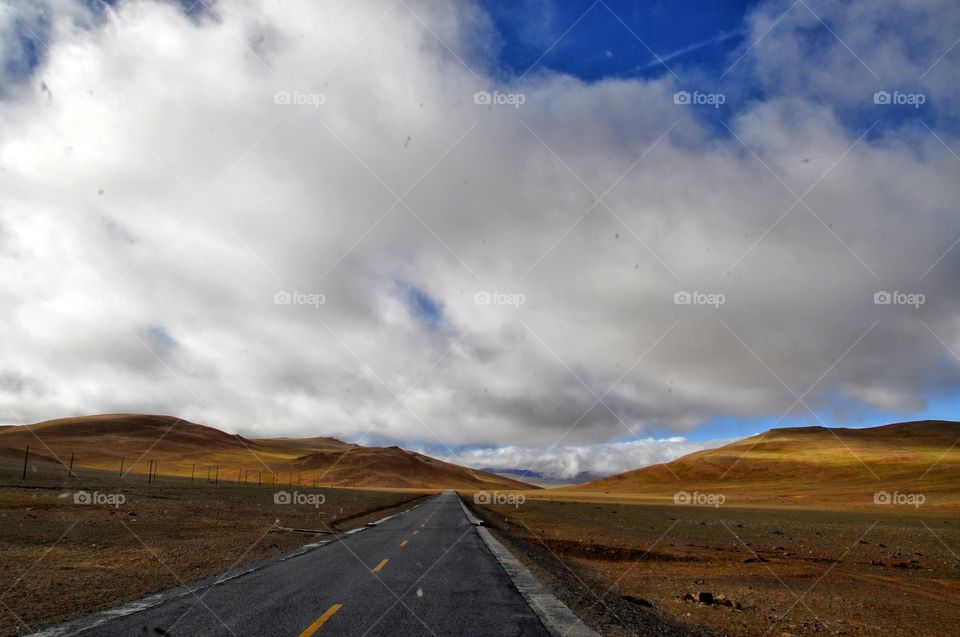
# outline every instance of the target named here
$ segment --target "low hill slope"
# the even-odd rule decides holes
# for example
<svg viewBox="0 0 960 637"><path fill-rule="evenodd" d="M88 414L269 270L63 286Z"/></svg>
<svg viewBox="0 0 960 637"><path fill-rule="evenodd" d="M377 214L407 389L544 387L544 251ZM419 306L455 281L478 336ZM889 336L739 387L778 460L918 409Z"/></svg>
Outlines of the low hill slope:
<svg viewBox="0 0 960 637"><path fill-rule="evenodd" d="M133 414L112 414L60 419L0 430L0 459L12 467L17 458L22 463L24 448L29 444L31 456L45 463L58 459L66 464L73 454L75 469L90 468L118 470L122 459L125 472L147 473L150 461L155 461L159 475L195 476L205 479L208 469L219 467L219 479L226 481L246 480L311 485L316 480L320 485L398 488L523 489L532 487L517 480L463 467L397 448L363 447L327 437L250 439L173 417Z"/></svg>
<svg viewBox="0 0 960 637"><path fill-rule="evenodd" d="M333 450L317 451L296 459L283 468L289 473L322 477L324 483L335 485L373 486L389 482L398 486L420 486L425 484L438 487L469 489L530 489L530 485L513 479L482 471L470 469L396 447L365 447L353 446L349 451Z"/></svg>
<svg viewBox="0 0 960 637"><path fill-rule="evenodd" d="M808 427L774 429L719 448L699 451L671 462L642 468L567 488L562 491L632 494L664 497L682 490L732 494L744 500L777 499L800 501L807 499L863 499L878 491L941 494L941 501L960 502L960 423L943 421L921 421L894 424L864 429Z"/></svg>

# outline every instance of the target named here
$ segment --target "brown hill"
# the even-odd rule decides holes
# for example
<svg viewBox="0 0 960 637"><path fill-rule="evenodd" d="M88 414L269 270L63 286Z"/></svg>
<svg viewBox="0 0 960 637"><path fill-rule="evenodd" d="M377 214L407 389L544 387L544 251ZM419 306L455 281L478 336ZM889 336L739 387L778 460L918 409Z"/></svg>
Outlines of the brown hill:
<svg viewBox="0 0 960 637"><path fill-rule="evenodd" d="M331 449L342 449L346 447L355 446L350 443L344 442L332 437L322 437L300 438L280 437L282 438L256 439L259 443L270 445L300 449L308 451L319 451Z"/></svg>
<svg viewBox="0 0 960 637"><path fill-rule="evenodd" d="M528 489L532 486L513 479L445 462L397 447L367 447L353 446L345 453L339 450L316 451L290 462L284 470L295 474L325 474L325 480L337 484L352 484L360 486L370 486L381 485L388 482L396 486L416 486L428 476L430 484L462 489Z"/></svg>
<svg viewBox="0 0 960 637"><path fill-rule="evenodd" d="M532 487L517 480L444 462L396 447L363 447L328 437L249 439L174 417L132 414L113 414L60 419L0 430L0 459L12 465L18 457L22 463L24 446L30 445L31 457L44 462L59 460L66 463L73 454L75 470L86 468L118 470L122 460L125 471L146 473L152 459L161 475L206 477L208 469L219 467L220 480L242 480L310 484L315 480L321 485L395 488L526 489Z"/></svg>
<svg viewBox="0 0 960 637"><path fill-rule="evenodd" d="M939 495L940 503L960 501L960 423L943 421L920 421L893 424L864 429L808 427L774 429L719 448L695 452L671 462L642 468L564 489L564 491L644 495L663 498L680 491L722 493L747 501L752 500L863 499L880 490Z"/></svg>

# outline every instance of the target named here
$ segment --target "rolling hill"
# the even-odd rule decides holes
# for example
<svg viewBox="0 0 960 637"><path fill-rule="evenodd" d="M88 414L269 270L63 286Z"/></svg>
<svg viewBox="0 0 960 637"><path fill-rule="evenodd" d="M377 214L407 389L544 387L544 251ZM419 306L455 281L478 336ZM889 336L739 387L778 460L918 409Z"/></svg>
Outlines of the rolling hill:
<svg viewBox="0 0 960 637"><path fill-rule="evenodd" d="M864 429L811 427L773 429L719 448L696 452L667 463L650 466L562 489L566 492L644 495L656 498L672 497L677 491L719 493L745 501L770 500L799 503L816 500L869 501L877 491L927 494L927 502L960 503L960 423L943 421L920 421L893 424Z"/></svg>
<svg viewBox="0 0 960 637"><path fill-rule="evenodd" d="M24 448L29 445L33 463L68 462L72 453L75 469L89 468L119 470L122 458L125 472L148 473L150 460L155 461L159 475L206 477L207 471L219 467L220 480L296 482L334 486L433 489L527 489L535 487L514 479L445 462L396 447L363 447L327 437L251 439L169 416L129 414L113 414L60 419L0 430L0 459L22 462Z"/></svg>

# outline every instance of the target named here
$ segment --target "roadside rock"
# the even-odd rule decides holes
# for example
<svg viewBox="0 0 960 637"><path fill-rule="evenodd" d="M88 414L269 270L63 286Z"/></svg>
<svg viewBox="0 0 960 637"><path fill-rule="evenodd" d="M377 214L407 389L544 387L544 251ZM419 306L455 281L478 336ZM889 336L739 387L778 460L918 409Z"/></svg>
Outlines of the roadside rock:
<svg viewBox="0 0 960 637"><path fill-rule="evenodd" d="M653 603L648 600L629 595L623 595L621 598L635 605L645 607L652 608L654 607Z"/></svg>

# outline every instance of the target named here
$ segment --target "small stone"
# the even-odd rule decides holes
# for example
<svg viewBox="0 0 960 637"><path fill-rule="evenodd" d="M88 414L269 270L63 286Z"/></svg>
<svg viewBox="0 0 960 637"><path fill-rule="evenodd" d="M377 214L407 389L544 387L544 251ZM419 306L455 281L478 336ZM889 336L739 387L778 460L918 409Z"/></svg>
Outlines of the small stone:
<svg viewBox="0 0 960 637"><path fill-rule="evenodd" d="M635 605L652 608L653 604L649 601L645 599L629 595L623 595L621 598Z"/></svg>

